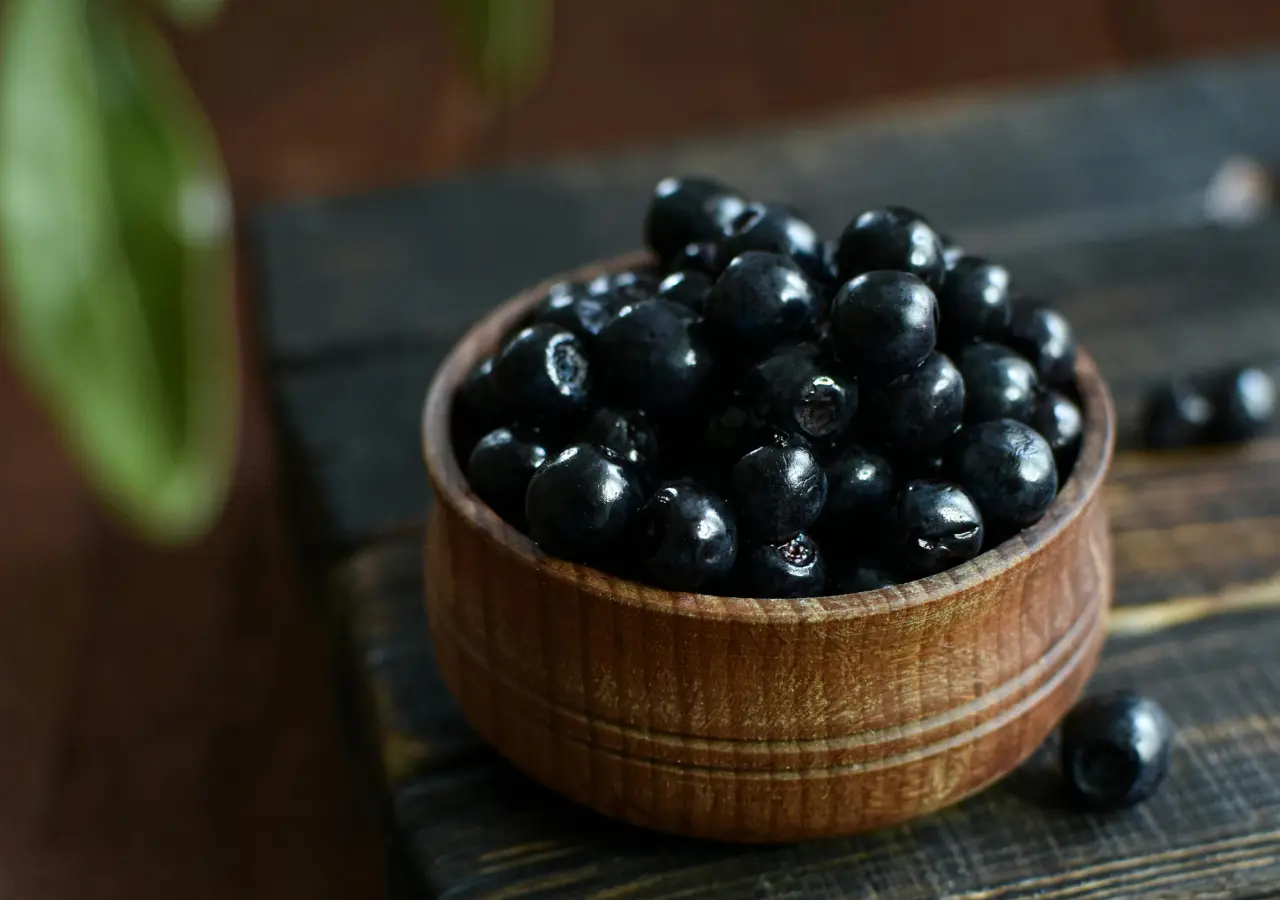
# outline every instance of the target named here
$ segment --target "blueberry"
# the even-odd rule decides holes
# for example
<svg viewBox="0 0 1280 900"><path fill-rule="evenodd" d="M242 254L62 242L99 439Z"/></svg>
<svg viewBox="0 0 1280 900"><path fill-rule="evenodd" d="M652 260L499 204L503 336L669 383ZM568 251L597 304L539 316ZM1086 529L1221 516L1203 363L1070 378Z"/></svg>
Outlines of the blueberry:
<svg viewBox="0 0 1280 900"><path fill-rule="evenodd" d="M682 479L662 486L648 501L639 514L637 529L640 536L641 565L649 582L660 587L676 590L696 591L727 576L733 568L738 552L737 527L728 505L720 496L689 479Z"/></svg>
<svg viewBox="0 0 1280 900"><path fill-rule="evenodd" d="M734 258L715 283L707 299L705 317L708 332L724 347L740 355L758 355L780 344L811 338L815 335L823 301L815 287L793 261L781 255L758 251L750 251Z"/></svg>
<svg viewBox="0 0 1280 900"><path fill-rule="evenodd" d="M713 283L711 277L698 272L675 272L663 280L658 287L656 297L677 303L701 315L704 311L707 298Z"/></svg>
<svg viewBox="0 0 1280 900"><path fill-rule="evenodd" d="M536 435L518 435L509 428L494 429L480 439L470 454L467 466L468 481L476 494L500 516L515 527L523 529L525 525L525 498L529 482L536 470L546 461L548 454L547 448Z"/></svg>
<svg viewBox="0 0 1280 900"><path fill-rule="evenodd" d="M914 274L935 290L942 285L944 274L943 248L936 232L919 214L901 207L889 207L862 213L846 226L839 239L837 258L841 280L846 281L866 272L878 270L896 270Z"/></svg>
<svg viewBox="0 0 1280 900"><path fill-rule="evenodd" d="M946 465L950 476L963 487L979 508L985 520L992 525L1004 524L1025 527L1037 522L1053 502L1058 486L1056 466L1052 450L1046 440L1028 425L1009 419L1003 419L966 426L948 446Z"/></svg>
<svg viewBox="0 0 1280 900"><path fill-rule="evenodd" d="M795 441L783 445L771 444L759 447L746 454L734 465L731 473L734 505L740 525L752 540L760 542L782 541L805 529L819 517L826 494L826 478L811 450L803 442Z"/></svg>
<svg viewBox="0 0 1280 900"><path fill-rule="evenodd" d="M933 352L917 369L876 388L867 390L864 401L866 434L874 437L887 448L912 455L926 456L938 448L959 429L962 423L966 401L966 388L959 371L945 354Z"/></svg>
<svg viewBox="0 0 1280 900"><path fill-rule="evenodd" d="M891 569L875 562L864 562L839 568L828 574L826 589L827 593L832 595L862 593L894 586L905 580Z"/></svg>
<svg viewBox="0 0 1280 900"><path fill-rule="evenodd" d="M857 410L858 398L857 384L820 369L817 347L811 343L787 347L753 367L747 374L744 384L744 392L756 417L788 432L796 433L811 441L822 441L838 437L846 431Z"/></svg>
<svg viewBox="0 0 1280 900"><path fill-rule="evenodd" d="M826 539L827 534L870 534L881 528L894 498L894 474L888 461L884 457L856 446L848 448L824 469L826 475L828 492L822 512L814 528Z"/></svg>
<svg viewBox="0 0 1280 900"><path fill-rule="evenodd" d="M646 268L601 274L587 283L585 289L588 296L602 298L616 309L653 297L661 280L659 273Z"/></svg>
<svg viewBox="0 0 1280 900"><path fill-rule="evenodd" d="M701 442L706 454L712 461L732 463L751 450L769 441L760 437L764 424L748 409L745 399L736 395L725 405L714 411L708 418L701 436Z"/></svg>
<svg viewBox="0 0 1280 900"><path fill-rule="evenodd" d="M1209 422L1213 416L1213 405L1200 387L1189 378L1175 377L1157 385L1149 391L1143 402L1142 421L1143 441L1149 447L1163 449L1195 445L1207 439Z"/></svg>
<svg viewBox="0 0 1280 900"><path fill-rule="evenodd" d="M843 283L840 278L840 271L838 261L838 241L832 240L825 240L822 246L822 258L821 273L817 280L826 289L829 294L834 294Z"/></svg>
<svg viewBox="0 0 1280 900"><path fill-rule="evenodd" d="M1044 437L1054 454L1061 482L1065 480L1079 446L1083 431L1083 418L1080 408L1068 397L1057 391L1048 391L1041 398L1030 424Z"/></svg>
<svg viewBox="0 0 1280 900"><path fill-rule="evenodd" d="M937 296L944 339L947 346L955 346L972 340L998 340L1003 337L1010 323L1011 309L1009 290L1009 274L1005 268L977 257L963 256L948 270Z"/></svg>
<svg viewBox="0 0 1280 900"><path fill-rule="evenodd" d="M1263 432L1275 416L1277 405L1277 387L1271 376L1260 368L1250 366L1217 373L1210 379L1209 399L1213 412L1208 424L1208 436L1215 441L1228 442L1245 441Z"/></svg>
<svg viewBox="0 0 1280 900"><path fill-rule="evenodd" d="M872 271L856 277L840 288L833 301L831 312L831 340L836 353L843 363L860 374L886 380L908 372L919 366L935 348L938 310L934 294L922 280L908 273L889 271Z"/></svg>
<svg viewBox="0 0 1280 900"><path fill-rule="evenodd" d="M958 244L948 235L939 233L939 238L943 251L944 267L949 271L962 258L967 255L963 247Z"/></svg>
<svg viewBox="0 0 1280 900"><path fill-rule="evenodd" d="M710 372L711 358L689 333L686 308L666 300L650 299L624 308L597 338L599 358L606 361L602 371L602 378L612 401L624 407L643 409L657 416L669 415L687 407L697 399Z"/></svg>
<svg viewBox="0 0 1280 900"><path fill-rule="evenodd" d="M749 251L763 251L790 257L807 274L814 278L820 278L823 270L823 248L822 243L813 227L793 211L781 205L750 203L731 222L722 243L721 251L725 259L731 259Z"/></svg>
<svg viewBox="0 0 1280 900"><path fill-rule="evenodd" d="M548 323L541 323L524 328L504 346L493 365L493 377L500 397L507 407L533 419L562 419L576 416L587 410L592 384L591 370L581 343L571 332Z"/></svg>
<svg viewBox="0 0 1280 900"><path fill-rule="evenodd" d="M763 598L797 598L823 595L825 583L825 565L819 545L807 534L801 533L775 544L763 544L750 547L741 552L733 578L737 591L744 596Z"/></svg>
<svg viewBox="0 0 1280 900"><path fill-rule="evenodd" d="M1077 344L1071 325L1060 313L1046 305L1024 302L1016 303L1004 343L1032 362L1043 382L1050 385L1068 385L1074 379Z"/></svg>
<svg viewBox="0 0 1280 900"><path fill-rule="evenodd" d="M657 184L645 217L644 232L646 243L666 266L689 244L717 240L747 204L734 190L719 182L706 177L666 177Z"/></svg>
<svg viewBox="0 0 1280 900"><path fill-rule="evenodd" d="M579 435L579 441L591 443L611 452L627 464L642 469L652 469L659 461L659 446L657 434L645 413L639 410L621 411L609 408L602 408L596 412Z"/></svg>
<svg viewBox="0 0 1280 900"><path fill-rule="evenodd" d="M576 562L597 562L610 558L629 535L634 520L644 501L638 475L609 452L590 444L580 443L567 448L537 469L529 483L525 505L530 537L548 554Z"/></svg>
<svg viewBox="0 0 1280 900"><path fill-rule="evenodd" d="M1039 400L1039 382L1034 367L1023 357L1003 346L991 343L979 343L965 346L958 355L957 364L965 382L965 421L971 423L1007 418L1028 422L1034 414Z"/></svg>
<svg viewBox="0 0 1280 900"><path fill-rule="evenodd" d="M1063 720L1061 750L1063 776L1070 795L1083 807L1099 811L1113 811L1131 806L1151 796L1169 772L1176 730L1167 713L1154 699L1123 690L1087 698L1079 702Z"/></svg>
<svg viewBox="0 0 1280 900"><path fill-rule="evenodd" d="M685 272L703 274L712 279L718 276L727 260L721 252L719 243L713 241L688 243L669 263L669 272L674 273Z"/></svg>
<svg viewBox="0 0 1280 900"><path fill-rule="evenodd" d="M477 429L482 433L495 427L503 421L505 414L504 406L493 376L493 357L486 357L471 370L460 384L455 395L453 415L456 423L472 430Z"/></svg>
<svg viewBox="0 0 1280 900"><path fill-rule="evenodd" d="M562 281L549 289L547 294L533 310L531 322L550 324L568 331L584 341L591 341L616 314L621 306L613 296L608 294L600 295L588 294L586 286Z"/></svg>
<svg viewBox="0 0 1280 900"><path fill-rule="evenodd" d="M908 483L902 488L891 511L889 522L889 542L899 564L910 574L924 576L940 572L973 558L982 550L983 522L976 504L960 486L942 481L917 480Z"/></svg>

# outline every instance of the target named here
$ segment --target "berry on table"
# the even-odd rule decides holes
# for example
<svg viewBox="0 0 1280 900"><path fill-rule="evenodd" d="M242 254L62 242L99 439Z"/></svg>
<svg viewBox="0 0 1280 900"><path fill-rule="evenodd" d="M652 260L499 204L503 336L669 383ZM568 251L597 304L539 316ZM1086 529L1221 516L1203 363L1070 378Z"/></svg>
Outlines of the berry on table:
<svg viewBox="0 0 1280 900"><path fill-rule="evenodd" d="M704 312L707 331L721 346L741 355L757 355L781 344L810 338L815 335L822 306L822 298L816 288L794 261L778 254L759 251L749 251L734 258L716 281L707 299Z"/></svg>
<svg viewBox="0 0 1280 900"><path fill-rule="evenodd" d="M587 410L592 386L591 369L581 343L571 332L548 323L530 325L518 333L503 347L493 365L493 376L498 393L506 407L537 419L561 419L578 416Z"/></svg>
<svg viewBox="0 0 1280 900"><path fill-rule="evenodd" d="M1168 715L1155 700L1129 691L1116 691L1083 699L1065 717L1062 724L1061 760L1064 779L1071 797L1084 808L1100 811L1113 811L1131 806L1151 796L1161 784L1169 771L1176 731Z"/></svg>
<svg viewBox="0 0 1280 900"><path fill-rule="evenodd" d="M1005 418L1028 422L1035 412L1039 398L1039 384L1035 369L1027 360L1001 345L990 343L978 343L963 347L956 360L965 385L965 404L964 417L966 422L973 423Z"/></svg>
<svg viewBox="0 0 1280 900"><path fill-rule="evenodd" d="M681 479L663 485L641 509L637 521L642 571L649 582L660 587L693 592L728 576L733 568L738 552L737 526L729 506L721 497L690 479Z"/></svg>
<svg viewBox="0 0 1280 900"><path fill-rule="evenodd" d="M866 432L885 448L924 458L942 446L962 425L966 401L966 387L959 371L947 355L934 351L918 368L887 383L868 390L864 403Z"/></svg>
<svg viewBox="0 0 1280 900"><path fill-rule="evenodd" d="M601 379L611 401L625 407L642 409L657 416L670 415L685 408L698 398L711 369L711 357L689 333L687 318L690 312L687 308L667 300L651 299L623 308L597 338L598 356L607 362L602 368Z"/></svg>
<svg viewBox="0 0 1280 900"><path fill-rule="evenodd" d="M1222 442L1238 442L1250 439L1263 432L1275 416L1277 405L1277 387L1272 377L1261 368L1248 366L1217 373L1211 380L1208 396L1213 411L1208 424L1208 434L1211 439Z"/></svg>
<svg viewBox="0 0 1280 900"><path fill-rule="evenodd" d="M1213 405L1202 389L1189 378L1175 377L1158 384L1148 392L1143 402L1142 419L1142 437L1146 446L1157 449L1167 449L1201 444L1207 439L1209 423L1213 415Z"/></svg>
<svg viewBox="0 0 1280 900"><path fill-rule="evenodd" d="M1057 311L1046 305L1023 301L1015 304L1011 320L1003 342L1033 364L1043 382L1050 385L1065 385L1074 377L1077 352L1077 342L1069 322Z"/></svg>
<svg viewBox="0 0 1280 900"><path fill-rule="evenodd" d="M799 533L780 542L749 546L740 553L733 579L735 589L744 596L764 598L793 598L819 596L823 595L826 576L825 563L819 545L807 534Z"/></svg>
<svg viewBox="0 0 1280 900"><path fill-rule="evenodd" d="M646 213L644 225L645 242L666 266L689 244L718 240L727 226L746 207L746 201L728 186L709 178L697 177L668 177L658 182Z"/></svg>
<svg viewBox="0 0 1280 900"><path fill-rule="evenodd" d="M634 520L644 501L637 474L606 450L587 443L571 445L538 468L529 481L525 504L530 536L546 553L576 562L597 562L609 559L629 535Z"/></svg>
<svg viewBox="0 0 1280 900"><path fill-rule="evenodd" d="M942 285L944 276L944 251L937 233L917 212L901 207L888 207L864 212L851 221L840 235L836 255L841 280L846 281L866 272L878 270L895 270L914 274L935 290Z"/></svg>
<svg viewBox="0 0 1280 900"><path fill-rule="evenodd" d="M973 340L998 340L1003 337L1010 322L1011 311L1009 291L1009 274L1005 268L978 257L962 256L947 269L945 279L937 295L945 345L952 347Z"/></svg>
<svg viewBox="0 0 1280 900"><path fill-rule="evenodd" d="M525 499L529 482L535 472L548 458L548 450L536 434L518 434L508 427L493 430L480 439L471 452L467 464L467 478L475 493L505 520L518 528L525 527Z"/></svg>
<svg viewBox="0 0 1280 900"><path fill-rule="evenodd" d="M890 546L898 565L911 574L922 577L940 572L973 558L980 553L983 541L983 521L978 508L971 497L959 486L948 482L918 480L907 483L901 490L891 511L889 522Z"/></svg>
<svg viewBox="0 0 1280 900"><path fill-rule="evenodd" d="M831 341L836 354L843 364L861 375L886 380L911 371L920 365L935 349L938 308L935 296L926 284L914 275L893 271L873 271L855 277L838 290L831 307Z"/></svg>
<svg viewBox="0 0 1280 900"><path fill-rule="evenodd" d="M1046 440L1028 425L1008 418L966 426L949 445L946 462L947 472L971 497L988 523L1026 527L1038 521L1051 505L1057 493L1058 479L1053 452Z"/></svg>
<svg viewBox="0 0 1280 900"><path fill-rule="evenodd" d="M809 447L799 440L761 446L744 455L733 467L731 475L734 507L740 525L748 537L755 542L782 541L809 527L819 517L826 495L826 477Z"/></svg>

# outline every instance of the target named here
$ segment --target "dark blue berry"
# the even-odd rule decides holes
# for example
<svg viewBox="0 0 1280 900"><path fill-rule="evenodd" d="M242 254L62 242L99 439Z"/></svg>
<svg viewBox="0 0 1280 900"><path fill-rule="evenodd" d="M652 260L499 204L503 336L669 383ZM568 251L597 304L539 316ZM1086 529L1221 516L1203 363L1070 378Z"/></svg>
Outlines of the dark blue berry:
<svg viewBox="0 0 1280 900"><path fill-rule="evenodd" d="M895 496L895 479L890 463L882 456L854 445L847 449L824 469L827 481L827 497L815 528L825 539L827 534L856 535L869 535L881 529Z"/></svg>
<svg viewBox="0 0 1280 900"><path fill-rule="evenodd" d="M535 472L547 460L548 450L539 437L533 434L519 434L506 427L493 430L478 441L470 454L467 466L467 477L472 488L479 497L505 520L517 528L525 528L525 499L529 482Z"/></svg>
<svg viewBox="0 0 1280 900"><path fill-rule="evenodd" d="M722 253L719 245L715 240L688 244L669 262L669 272L674 273L685 272L705 275L712 279L718 276L728 259Z"/></svg>
<svg viewBox="0 0 1280 900"><path fill-rule="evenodd" d="M584 288L588 296L602 298L615 309L636 303L654 296L661 279L659 272L647 269L636 269L619 272L601 274L587 283Z"/></svg>
<svg viewBox="0 0 1280 900"><path fill-rule="evenodd" d="M890 549L899 565L909 574L921 577L943 571L973 558L981 552L983 537L983 520L976 504L960 486L948 482L917 480L908 483L902 488L891 511L888 528Z"/></svg>
<svg viewBox="0 0 1280 900"><path fill-rule="evenodd" d="M1001 340L1010 324L1011 308L1009 289L1009 274L1005 268L978 257L964 256L957 260L948 270L937 296L944 342L949 347L976 340Z"/></svg>
<svg viewBox="0 0 1280 900"><path fill-rule="evenodd" d="M966 400L966 388L959 371L946 355L935 351L918 368L887 383L864 391L863 408L866 412L864 433L885 447L910 455L926 457L943 445L962 425Z"/></svg>
<svg viewBox="0 0 1280 900"><path fill-rule="evenodd" d="M1151 796L1163 781L1169 770L1175 738L1175 727L1164 709L1153 699L1128 691L1117 691L1083 699L1065 717L1062 724L1061 759L1064 778L1069 794L1082 807L1098 811L1113 811L1131 806Z"/></svg>
<svg viewBox="0 0 1280 900"><path fill-rule="evenodd" d="M821 241L813 227L793 211L783 206L771 204L750 203L731 222L721 246L721 253L725 259L732 259L748 251L763 251L790 257L807 274L814 278L820 278L823 270L823 249Z"/></svg>
<svg viewBox="0 0 1280 900"><path fill-rule="evenodd" d="M884 381L916 369L935 348L938 310L934 294L924 282L910 274L892 271L873 271L858 276L842 286L833 301L831 311L831 341L837 355L843 364L862 375Z"/></svg>
<svg viewBox="0 0 1280 900"><path fill-rule="evenodd" d="M939 239L943 249L944 266L949 271L962 258L967 255L963 247L954 241L950 236L939 233Z"/></svg>
<svg viewBox="0 0 1280 900"><path fill-rule="evenodd" d="M1080 408L1068 397L1057 391L1048 391L1041 398L1030 424L1044 437L1054 454L1059 473L1059 484L1064 481L1078 450L1083 432L1083 418Z"/></svg>
<svg viewBox="0 0 1280 900"><path fill-rule="evenodd" d="M639 535L642 570L650 583L667 589L696 591L728 576L734 565L738 554L737 527L728 504L717 494L689 479L682 479L664 485L652 496L639 513L637 531Z"/></svg>
<svg viewBox="0 0 1280 900"><path fill-rule="evenodd" d="M948 444L946 466L951 477L962 486L978 506L985 520L992 524L1004 524L1025 527L1039 521L1054 500L1058 485L1056 466L1052 450L1046 440L1028 425L1009 419L1003 419L967 426Z"/></svg>
<svg viewBox="0 0 1280 900"><path fill-rule="evenodd" d="M548 554L572 561L595 562L609 559L630 535L630 528L644 500L637 473L610 453L592 444L581 443L569 447L539 467L529 482L525 505L530 537Z"/></svg>
<svg viewBox="0 0 1280 900"><path fill-rule="evenodd" d="M1277 405L1277 387L1271 376L1260 368L1249 366L1216 373L1209 378L1208 398L1213 410L1208 426L1208 435L1213 440L1223 442L1241 442L1252 438L1264 432L1275 416Z"/></svg>
<svg viewBox="0 0 1280 900"><path fill-rule="evenodd" d="M658 287L656 297L677 303L701 315L704 311L713 282L709 276L698 272L675 272L663 280Z"/></svg>
<svg viewBox="0 0 1280 900"><path fill-rule="evenodd" d="M889 207L862 213L846 226L839 239L837 258L841 280L846 281L866 272L881 270L897 270L915 275L935 290L942 285L944 274L943 248L936 232L919 214L901 207Z"/></svg>
<svg viewBox="0 0 1280 900"><path fill-rule="evenodd" d="M589 294L585 285L562 282L552 286L546 295L533 310L531 322L550 324L569 331L583 341L590 341L611 321L622 305L610 294L598 295Z"/></svg>
<svg viewBox="0 0 1280 900"><path fill-rule="evenodd" d="M1071 325L1060 313L1046 305L1021 301L1015 304L1010 324L1003 342L1031 362L1043 382L1050 385L1066 385L1074 379L1077 344Z"/></svg>
<svg viewBox="0 0 1280 900"><path fill-rule="evenodd" d="M762 598L792 598L821 596L824 592L826 574L824 560L818 544L807 534L801 533L775 544L762 544L748 547L741 552L733 578L734 588L744 596Z"/></svg>
<svg viewBox="0 0 1280 900"><path fill-rule="evenodd" d="M690 335L687 318L691 313L686 307L661 299L650 299L624 308L597 338L598 356L602 361L602 378L611 401L623 407L643 409L657 416L671 415L686 408L697 399L710 373L711 359L703 347Z"/></svg>
<svg viewBox="0 0 1280 900"><path fill-rule="evenodd" d="M1189 378L1175 377L1161 383L1152 388L1143 401L1142 424L1143 441L1148 447L1164 449L1196 445L1207 440L1210 420L1213 416L1213 405L1199 385Z"/></svg>
<svg viewBox="0 0 1280 900"><path fill-rule="evenodd" d="M775 542L788 538L809 527L819 517L826 494L826 477L810 448L802 442L794 441L784 444L771 444L759 447L746 454L733 465L732 475L733 501L739 523L748 537L757 542Z"/></svg>
<svg viewBox="0 0 1280 900"><path fill-rule="evenodd" d="M956 362L965 383L965 422L972 423L1007 418L1028 423L1035 412L1039 398L1039 382L1034 367L1023 357L1003 346L991 343L978 343L965 346L957 356Z"/></svg>
<svg viewBox="0 0 1280 900"><path fill-rule="evenodd" d="M552 420L575 417L585 412L588 406L592 384L591 370L580 340L568 331L547 322L524 328L504 346L493 365L493 376L497 390L505 406L524 418Z"/></svg>
<svg viewBox="0 0 1280 900"><path fill-rule="evenodd" d="M715 283L708 297L704 314L708 333L725 349L740 355L757 356L781 344L808 339L815 335L822 306L821 295L792 259L776 254L752 250L734 258Z"/></svg>
<svg viewBox="0 0 1280 900"><path fill-rule="evenodd" d="M744 383L744 393L756 418L787 432L796 433L811 441L824 441L837 438L847 430L857 410L858 395L856 382L843 379L821 368L817 346L810 344L788 346L749 370Z"/></svg>
<svg viewBox="0 0 1280 900"><path fill-rule="evenodd" d="M595 413L579 435L579 442L588 442L611 452L627 464L643 469L650 469L657 464L659 456L658 437L646 414L639 410L621 411L609 408L601 408Z"/></svg>
<svg viewBox="0 0 1280 900"><path fill-rule="evenodd" d="M493 357L486 357L471 370L458 387L453 412L457 424L462 424L471 429L479 429L482 433L502 423L506 412L493 375Z"/></svg>
<svg viewBox="0 0 1280 900"><path fill-rule="evenodd" d="M645 217L644 228L645 241L667 268L688 244L719 240L727 227L746 205L746 201L728 186L709 178L689 176L664 178L657 184Z"/></svg>
<svg viewBox="0 0 1280 900"><path fill-rule="evenodd" d="M827 575L826 593L833 595L851 594L877 590L893 586L903 582L904 578L895 571L880 564L871 562L865 562L848 566L838 567Z"/></svg>

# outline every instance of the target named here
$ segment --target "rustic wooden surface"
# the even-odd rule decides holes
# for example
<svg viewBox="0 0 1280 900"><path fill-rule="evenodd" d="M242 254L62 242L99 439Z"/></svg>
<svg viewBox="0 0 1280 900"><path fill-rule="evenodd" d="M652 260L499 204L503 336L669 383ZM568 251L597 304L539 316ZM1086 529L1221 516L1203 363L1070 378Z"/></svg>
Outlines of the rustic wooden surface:
<svg viewBox="0 0 1280 900"><path fill-rule="evenodd" d="M759 849L667 837L605 820L540 789L479 743L441 687L425 634L418 543L427 498L417 457L417 410L424 384L449 342L490 302L564 264L630 246L642 184L668 167L722 170L751 188L807 202L827 229L849 209L902 194L982 251L1002 248L1019 282L1060 302L1107 375L1125 422L1145 382L1174 369L1274 353L1280 344L1280 220L1230 230L1203 223L1198 192L1223 156L1242 151L1280 159L1280 121L1267 113L1280 93L1280 62L1260 61L1176 70L1114 83L930 110L841 128L661 152L580 167L528 170L343 201L307 203L266 216L259 234L280 409L330 528L319 529L330 586L349 616L351 643L396 821L422 896L475 897L1073 897L1280 896L1280 665L1274 652L1280 621L1280 440L1266 438L1247 447L1152 455L1136 452L1126 431L1106 496L1114 527L1117 609L1094 687L1132 686L1158 697L1181 727L1172 777L1156 799L1127 813L1103 818L1062 810L1050 747L1010 779L951 810L872 835ZM499 267L487 255L494 242L521 235L530 241L507 246Z"/></svg>

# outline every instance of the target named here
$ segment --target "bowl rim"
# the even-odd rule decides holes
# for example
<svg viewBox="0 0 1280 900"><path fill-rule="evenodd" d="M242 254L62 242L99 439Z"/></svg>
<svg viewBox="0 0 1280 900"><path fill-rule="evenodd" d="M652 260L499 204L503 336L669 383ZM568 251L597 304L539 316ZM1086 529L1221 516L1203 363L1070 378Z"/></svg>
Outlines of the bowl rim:
<svg viewBox="0 0 1280 900"><path fill-rule="evenodd" d="M474 366L497 346L500 337L556 282L579 281L652 263L653 257L642 250L552 276L520 292L482 317L457 341L433 376L422 410L421 429L422 451L437 503L443 503L489 538L499 550L538 570L547 579L607 601L661 614L734 622L774 624L871 618L936 603L971 590L1030 559L1080 517L1100 489L1113 456L1116 426L1113 401L1097 367L1082 346L1076 357L1076 382L1084 420L1082 443L1070 477L1040 521L971 560L936 575L874 591L809 598L748 598L670 591L545 555L530 538L504 521L472 492L451 444L451 410L454 391Z"/></svg>

